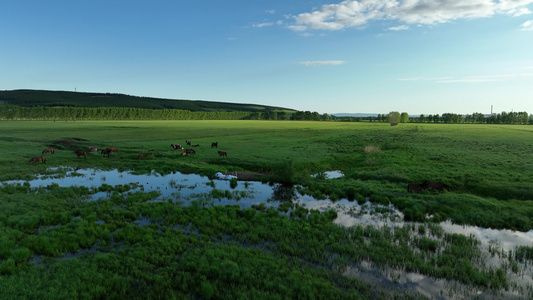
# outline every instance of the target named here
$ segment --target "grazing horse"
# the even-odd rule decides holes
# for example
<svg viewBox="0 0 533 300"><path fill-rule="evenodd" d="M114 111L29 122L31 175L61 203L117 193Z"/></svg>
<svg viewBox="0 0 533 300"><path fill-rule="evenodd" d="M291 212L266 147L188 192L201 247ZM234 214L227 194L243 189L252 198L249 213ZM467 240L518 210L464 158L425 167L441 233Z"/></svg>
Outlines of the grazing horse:
<svg viewBox="0 0 533 300"><path fill-rule="evenodd" d="M43 162L41 163L46 164L46 158L42 156L38 156L40 157L34 157L28 161L30 162L28 163L32 164L36 162Z"/></svg>
<svg viewBox="0 0 533 300"><path fill-rule="evenodd" d="M186 144L189 146L191 146L191 141L186 140Z"/></svg>
<svg viewBox="0 0 533 300"><path fill-rule="evenodd" d="M85 160L86 159L88 152L86 151L75 150L73 151L77 156L77 158L81 158L79 157L84 156Z"/></svg>
<svg viewBox="0 0 533 300"><path fill-rule="evenodd" d="M187 149L184 151L188 154L195 155L196 153L194 149Z"/></svg>
<svg viewBox="0 0 533 300"><path fill-rule="evenodd" d="M49 153L54 154L54 149L52 148L46 148L48 149L44 149L42 152L42 154L44 154Z"/></svg>
<svg viewBox="0 0 533 300"><path fill-rule="evenodd" d="M431 181L425 181L424 184L426 187L432 189L430 190L435 190L441 192L442 192L445 190L450 191L450 187L444 183Z"/></svg>
<svg viewBox="0 0 533 300"><path fill-rule="evenodd" d="M109 158L109 156L112 151L108 148L106 149L101 150L101 154L105 156L106 154Z"/></svg>
<svg viewBox="0 0 533 300"><path fill-rule="evenodd" d="M183 148L181 145L177 144L176 145L172 144L169 146L171 147L175 150L179 150L178 149L182 150Z"/></svg>
<svg viewBox="0 0 533 300"><path fill-rule="evenodd" d="M218 142L215 142L211 144L211 148L218 148Z"/></svg>
<svg viewBox="0 0 533 300"><path fill-rule="evenodd" d="M104 150L109 150L111 152L119 152L119 150L115 147L108 147Z"/></svg>
<svg viewBox="0 0 533 300"><path fill-rule="evenodd" d="M223 151L218 151L218 155L221 157L227 157L227 152Z"/></svg>
<svg viewBox="0 0 533 300"><path fill-rule="evenodd" d="M201 145L197 144L195 145L190 145L193 147L199 147Z"/></svg>
<svg viewBox="0 0 533 300"><path fill-rule="evenodd" d="M421 193L425 188L426 189L425 185L422 185L414 183L409 183L407 189L408 193L413 192Z"/></svg>

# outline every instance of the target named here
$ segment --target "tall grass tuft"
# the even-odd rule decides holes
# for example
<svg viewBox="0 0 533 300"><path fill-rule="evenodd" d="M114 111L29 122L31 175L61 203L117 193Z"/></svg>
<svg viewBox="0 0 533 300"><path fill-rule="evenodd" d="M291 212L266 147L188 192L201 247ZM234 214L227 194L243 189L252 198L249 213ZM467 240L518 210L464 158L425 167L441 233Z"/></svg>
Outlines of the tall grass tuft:
<svg viewBox="0 0 533 300"><path fill-rule="evenodd" d="M376 146L370 145L368 145L364 147L364 153L372 153L381 151L381 148Z"/></svg>

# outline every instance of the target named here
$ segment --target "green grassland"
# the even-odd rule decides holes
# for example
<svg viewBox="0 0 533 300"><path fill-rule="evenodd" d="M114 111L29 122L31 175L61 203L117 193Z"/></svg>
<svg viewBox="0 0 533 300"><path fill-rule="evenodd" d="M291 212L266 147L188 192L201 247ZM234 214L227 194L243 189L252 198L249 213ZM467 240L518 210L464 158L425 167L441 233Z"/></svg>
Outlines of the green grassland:
<svg viewBox="0 0 533 300"><path fill-rule="evenodd" d="M531 202L533 198L533 126L489 125L404 124L394 127L376 123L284 122L260 121L190 121L50 122L5 122L0 123L3 130L0 139L2 150L0 179L29 178L32 173L45 172L46 165L29 165L28 160L50 146L59 150L53 155L47 155L47 166L74 165L81 168L90 167L113 168L149 173L152 169L162 173L174 172L195 173L211 176L218 171L243 171L260 173L274 181L303 184L305 192L320 198L327 195L334 199L347 197L360 200L365 197L386 204L391 202L405 211L408 218L422 222L428 214L439 220L450 218L455 222L496 228L507 228L524 231L533 229L533 214ZM426 180L441 181L451 186L451 192L442 194L429 193L407 194L406 186L410 182L422 182ZM89 145L101 149L112 146L121 149L108 159L97 153L89 154L88 159L77 159L72 150L88 150ZM195 156L180 157L181 151L172 151L170 144L185 144L186 139L200 145ZM320 180L309 175L330 170L339 170L346 174L344 178L336 180ZM228 158L219 157L216 150L227 151ZM219 149L211 149L211 142L219 142ZM147 153L147 160L138 160L140 153Z"/></svg>
<svg viewBox="0 0 533 300"><path fill-rule="evenodd" d="M347 199L394 205L404 213L406 220L423 221L428 229L406 225L393 231L361 226L342 228L331 222L336 216L335 211L317 212L288 202L277 209L260 206L248 209L210 206L200 198L187 208L173 202L149 202L157 196L153 193L113 194L109 199L87 202L80 199L94 191L79 187L63 188L55 186L34 190L25 185L0 187L0 289L7 298L86 299L162 298L273 299L281 298L396 299L419 298L416 293L385 290L344 274L343 270L364 260L381 267L416 272L429 276L457 281L478 290L494 292L514 287L507 275L521 273L517 261L531 261L530 247L521 248L502 268L480 262L477 242L470 237L443 233L436 223L449 219L456 223L527 231L533 229L533 126L492 125L401 124L393 127L382 123L295 122L285 121L79 121L75 122L3 121L0 125L0 180L30 179L37 174L53 174L47 167L60 166L128 170L146 174L154 170L160 173L181 172L213 176L216 171L258 172L263 180L299 184L300 191L320 198ZM426 180L442 181L452 189L441 193L407 193L407 183ZM76 157L72 150L88 150L89 145L96 148L117 147L121 151L104 158L99 152L89 154L86 159ZM196 148L197 154L184 157L170 148L170 144L185 144L186 139L201 146ZM50 147L56 148L55 154L46 154L47 164L29 164L28 160ZM338 169L346 176L330 180L310 175ZM134 223L140 214L152 221L149 226L141 226ZM216 150L227 151L228 158L219 157ZM218 150L210 148L211 142L219 142ZM140 153L148 155L146 159L138 159Z"/></svg>

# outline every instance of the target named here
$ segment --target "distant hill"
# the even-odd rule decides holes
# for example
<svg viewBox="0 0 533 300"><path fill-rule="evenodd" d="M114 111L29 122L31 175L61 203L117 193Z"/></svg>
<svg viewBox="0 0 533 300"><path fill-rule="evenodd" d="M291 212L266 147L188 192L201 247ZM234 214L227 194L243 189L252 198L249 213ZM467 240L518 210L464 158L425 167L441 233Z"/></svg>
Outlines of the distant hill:
<svg viewBox="0 0 533 300"><path fill-rule="evenodd" d="M378 115L379 114L365 113L336 113L331 115L338 117L377 117Z"/></svg>
<svg viewBox="0 0 533 300"><path fill-rule="evenodd" d="M296 111L292 109L254 104L243 104L222 102L195 100L177 100L146 97L142 97L113 93L92 93L60 91L34 90L10 90L6 91L0 91L0 105L13 105L27 107L34 107L38 106L49 107L67 106L68 107L126 107L150 109L177 109L186 110L194 112L198 111L215 112L223 111L227 112L236 111L256 112L283 111L290 113Z"/></svg>

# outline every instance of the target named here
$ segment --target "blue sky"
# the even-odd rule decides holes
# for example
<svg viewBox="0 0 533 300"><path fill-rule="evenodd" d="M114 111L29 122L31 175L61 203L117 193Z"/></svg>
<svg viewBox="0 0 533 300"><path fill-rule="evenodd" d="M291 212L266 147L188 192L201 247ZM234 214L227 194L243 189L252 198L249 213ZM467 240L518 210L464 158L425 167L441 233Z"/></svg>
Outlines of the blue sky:
<svg viewBox="0 0 533 300"><path fill-rule="evenodd" d="M141 0L45 1L5 0L0 7L0 90L35 89L122 93L136 96L262 104L325 113L385 113L399 111L411 114L474 113L489 113L493 104L494 112L525 111L533 115L533 0L369 0L351 1L255 0L251 1L219 0L197 1L190 0L154 1Z"/></svg>

